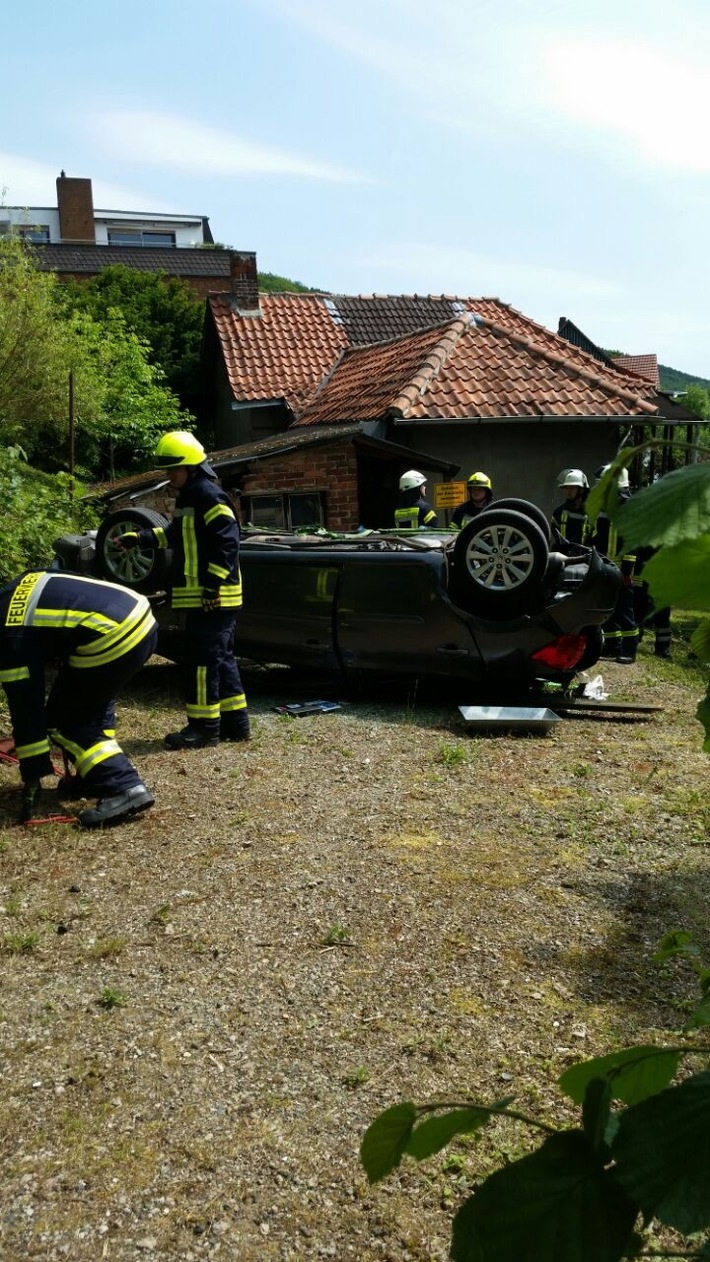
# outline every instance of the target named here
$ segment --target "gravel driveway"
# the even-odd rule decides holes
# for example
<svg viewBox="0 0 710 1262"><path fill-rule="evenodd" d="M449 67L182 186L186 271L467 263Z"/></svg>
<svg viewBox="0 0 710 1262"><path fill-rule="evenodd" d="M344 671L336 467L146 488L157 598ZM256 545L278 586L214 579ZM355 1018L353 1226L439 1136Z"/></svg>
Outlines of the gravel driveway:
<svg viewBox="0 0 710 1262"><path fill-rule="evenodd" d="M470 736L454 704L383 695L345 705L336 713L295 720L274 713L275 703L314 696L294 691L290 673L246 672L255 732L253 742L185 754L164 752L161 736L182 721L174 667L154 660L120 703L119 736L156 794L157 806L136 822L97 834L57 825L31 830L11 826L18 802L14 769L0 767L0 939L2 971L0 998L0 1258L184 1262L215 1257L250 1262L330 1258L398 1262L446 1258L452 1213L477 1176L533 1141L511 1122L369 1189L357 1156L362 1133L378 1110L403 1098L491 1099L515 1093L518 1107L560 1122L567 1116L554 1082L570 1062L640 1039L661 1039L680 1024L693 981L675 961L660 972L650 960L662 932L681 926L694 932L710 960L707 920L710 793L695 706L704 684L698 669L654 660L644 644L636 667L601 666L613 696L661 704L664 713L634 721L573 717L546 736Z"/></svg>

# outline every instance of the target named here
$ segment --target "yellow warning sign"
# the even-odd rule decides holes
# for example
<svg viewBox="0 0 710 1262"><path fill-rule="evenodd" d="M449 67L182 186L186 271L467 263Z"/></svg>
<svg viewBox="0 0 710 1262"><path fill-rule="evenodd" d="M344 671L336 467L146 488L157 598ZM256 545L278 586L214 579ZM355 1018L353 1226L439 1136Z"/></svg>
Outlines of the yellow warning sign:
<svg viewBox="0 0 710 1262"><path fill-rule="evenodd" d="M466 482L447 482L445 483L437 483L434 487L434 508L451 508L455 507L466 500Z"/></svg>

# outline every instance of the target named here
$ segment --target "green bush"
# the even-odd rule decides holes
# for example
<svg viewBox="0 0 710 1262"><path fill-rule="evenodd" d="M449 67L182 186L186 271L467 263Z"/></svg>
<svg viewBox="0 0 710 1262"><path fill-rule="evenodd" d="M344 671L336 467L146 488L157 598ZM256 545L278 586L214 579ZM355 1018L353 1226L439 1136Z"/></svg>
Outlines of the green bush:
<svg viewBox="0 0 710 1262"><path fill-rule="evenodd" d="M54 540L63 533L78 533L96 525L96 511L81 501L82 488L66 474L48 475L31 468L27 463L23 452L18 446L0 447L0 485L2 489L3 511L0 517L0 581L4 583L27 569L46 567L52 561Z"/></svg>

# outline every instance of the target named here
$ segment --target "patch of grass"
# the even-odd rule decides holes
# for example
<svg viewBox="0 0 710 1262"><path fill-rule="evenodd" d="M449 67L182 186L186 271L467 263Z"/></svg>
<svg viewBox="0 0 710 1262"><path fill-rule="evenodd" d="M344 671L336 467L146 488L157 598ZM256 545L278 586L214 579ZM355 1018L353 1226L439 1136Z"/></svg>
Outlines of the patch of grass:
<svg viewBox="0 0 710 1262"><path fill-rule="evenodd" d="M16 889L11 889L6 897L4 907L5 915L11 918L16 918L21 914L22 908L22 895L20 891Z"/></svg>
<svg viewBox="0 0 710 1262"><path fill-rule="evenodd" d="M40 935L36 932L16 932L3 935L2 948L5 953L14 955L26 953L31 953L39 945Z"/></svg>
<svg viewBox="0 0 710 1262"><path fill-rule="evenodd" d="M126 944L126 939L122 937L110 937L103 939L99 939L88 947L85 953L87 958L96 959L106 959L115 958L121 954L125 948Z"/></svg>
<svg viewBox="0 0 710 1262"><path fill-rule="evenodd" d="M115 1008L124 1007L127 1003L127 997L124 992L115 987L107 986L102 988L96 1000L97 1005L107 1011Z"/></svg>
<svg viewBox="0 0 710 1262"><path fill-rule="evenodd" d="M170 903L166 903L159 906L150 918L148 923L153 925L164 926L171 922L172 916L172 911Z"/></svg>
<svg viewBox="0 0 710 1262"><path fill-rule="evenodd" d="M572 775L579 779L583 779L589 777L592 769L590 765L585 763L580 763L572 766Z"/></svg>

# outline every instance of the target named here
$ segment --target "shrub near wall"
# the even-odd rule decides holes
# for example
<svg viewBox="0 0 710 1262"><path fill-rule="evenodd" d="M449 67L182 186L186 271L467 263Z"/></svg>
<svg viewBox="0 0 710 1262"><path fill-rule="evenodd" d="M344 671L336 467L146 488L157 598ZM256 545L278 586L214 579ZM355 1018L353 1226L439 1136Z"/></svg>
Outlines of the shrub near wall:
<svg viewBox="0 0 710 1262"><path fill-rule="evenodd" d="M28 465L20 448L12 446L0 449L0 481L3 493L3 512L0 516L0 581L4 583L27 569L47 567L52 560L54 539L65 533L77 533L96 525L96 511L80 500L83 489L65 474L50 475L39 472Z"/></svg>

